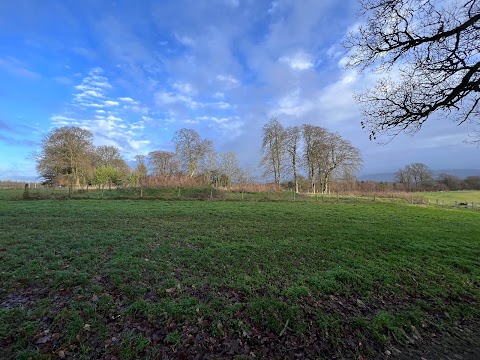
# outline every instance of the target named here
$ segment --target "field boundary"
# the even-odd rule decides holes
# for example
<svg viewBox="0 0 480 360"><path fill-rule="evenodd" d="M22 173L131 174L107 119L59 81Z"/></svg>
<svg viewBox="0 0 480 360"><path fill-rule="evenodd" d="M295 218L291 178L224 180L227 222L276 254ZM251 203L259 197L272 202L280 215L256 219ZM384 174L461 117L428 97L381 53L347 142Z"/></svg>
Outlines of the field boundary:
<svg viewBox="0 0 480 360"><path fill-rule="evenodd" d="M406 193L402 192L382 193L365 193L349 194L335 193L329 194L295 193L291 191L252 192L239 190L227 190L210 187L164 188L132 188L102 189L77 189L70 192L66 189L36 187L38 188L22 190L18 189L0 190L0 200L76 200L80 199L129 200L166 200L170 201L179 200L226 201L288 201L299 201L315 203L381 203L404 204L442 208L480 210L480 201L473 201L480 196L478 191L458 192ZM456 201L452 197L456 196Z"/></svg>

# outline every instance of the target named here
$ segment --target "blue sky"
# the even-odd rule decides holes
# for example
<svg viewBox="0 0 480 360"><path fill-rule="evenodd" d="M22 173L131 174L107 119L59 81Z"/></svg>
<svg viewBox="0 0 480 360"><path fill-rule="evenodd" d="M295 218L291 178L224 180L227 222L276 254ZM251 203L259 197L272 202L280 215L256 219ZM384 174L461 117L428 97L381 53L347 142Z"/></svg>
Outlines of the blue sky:
<svg viewBox="0 0 480 360"><path fill-rule="evenodd" d="M347 54L341 45L344 36L362 20L357 17L358 4L356 0L268 0L179 0L175 1L18 0L0 2L0 179L36 179L35 162L29 158L44 134L57 126L74 125L88 128L94 133L96 145L116 145L127 160L154 150L174 150L171 140L175 131L185 127L194 129L206 138L212 139L217 151L236 151L243 166L257 168L261 143L261 127L272 117L277 117L286 126L310 123L338 132L361 150L364 158L363 173L392 172L409 163L423 162L435 169L479 168L479 149L463 142L474 129L470 124L458 126L446 119L431 119L416 136L400 135L385 146L371 141L360 126L360 113L351 95L374 83L375 76L370 73L361 74L342 68Z"/></svg>

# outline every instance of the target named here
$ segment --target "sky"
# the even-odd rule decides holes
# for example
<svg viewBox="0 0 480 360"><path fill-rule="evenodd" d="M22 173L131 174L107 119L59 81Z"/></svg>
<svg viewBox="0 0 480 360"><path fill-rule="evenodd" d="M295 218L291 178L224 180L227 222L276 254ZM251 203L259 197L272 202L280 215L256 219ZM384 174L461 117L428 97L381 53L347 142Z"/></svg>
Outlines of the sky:
<svg viewBox="0 0 480 360"><path fill-rule="evenodd" d="M42 137L54 128L62 126L80 126L93 132L96 145L116 145L129 162L137 155L156 150L173 151L172 135L181 128L193 128L204 138L211 139L218 152L235 151L243 167L256 169L259 165L262 126L275 116L285 126L313 124L338 133L360 149L364 160L363 174L393 172L409 163L422 162L434 169L478 169L480 148L464 142L475 129L469 124L459 126L445 118L431 119L416 135L401 135L390 141L386 138L379 139L383 144L369 140L367 131L360 129L361 113L352 96L374 84L376 74L343 68L348 55L342 44L344 37L364 20L358 16L358 0L204 0L127 0L123 1L101 0L17 0L0 2L0 180L35 180L37 176L32 153L39 150Z"/></svg>

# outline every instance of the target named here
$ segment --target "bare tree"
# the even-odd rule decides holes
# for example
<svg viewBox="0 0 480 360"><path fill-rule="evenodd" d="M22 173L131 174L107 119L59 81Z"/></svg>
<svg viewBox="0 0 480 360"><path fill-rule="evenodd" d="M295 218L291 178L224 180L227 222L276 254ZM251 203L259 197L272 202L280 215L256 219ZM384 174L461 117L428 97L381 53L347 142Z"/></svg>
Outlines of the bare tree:
<svg viewBox="0 0 480 360"><path fill-rule="evenodd" d="M297 125L292 127L287 127L285 130L285 149L289 159L293 175L294 180L295 192L297 193L299 192L298 179L297 169L298 159L298 155L301 138L301 129Z"/></svg>
<svg viewBox="0 0 480 360"><path fill-rule="evenodd" d="M228 187L232 185L233 182L235 184L240 183L241 175L242 171L238 163L237 156L235 152L227 152L225 153L221 153L219 159L219 170L220 176L224 175L223 176L222 186Z"/></svg>
<svg viewBox="0 0 480 360"><path fill-rule="evenodd" d="M412 186L412 178L407 168L400 168L395 174L395 180L401 184L402 184L404 188L406 191L410 191Z"/></svg>
<svg viewBox="0 0 480 360"><path fill-rule="evenodd" d="M95 168L102 167L109 167L123 171L129 169L128 165L122 156L119 149L115 146L97 146L94 152L93 163Z"/></svg>
<svg viewBox="0 0 480 360"><path fill-rule="evenodd" d="M480 96L480 59L478 55L480 47L480 0L460 0L456 1L444 0L361 0L362 14L366 19L366 24L361 26L357 32L351 32L345 46L353 52L347 66L358 68L362 71L369 67L373 67L378 71L388 75L379 81L375 87L356 97L365 115L361 125L370 132L370 139L375 139L377 135L394 136L403 131L413 133L419 130L424 122L434 114L439 113L446 115L455 114L456 122L463 123L469 120L478 121Z"/></svg>
<svg viewBox="0 0 480 360"><path fill-rule="evenodd" d="M266 173L272 173L274 178L274 183L278 186L280 185L285 153L285 131L283 127L276 118L272 118L262 129L263 135L262 149L263 153L262 164Z"/></svg>
<svg viewBox="0 0 480 360"><path fill-rule="evenodd" d="M433 173L431 169L426 165L422 163L412 163L400 169L395 173L395 177L397 181L404 185L406 191L416 190L415 191L421 190L426 187L432 185L433 181Z"/></svg>
<svg viewBox="0 0 480 360"><path fill-rule="evenodd" d="M88 130L72 126L65 126L53 130L44 136L41 143L41 150L36 156L37 166L37 170L42 177L48 178L52 178L57 182L64 182L69 185L70 190L75 186L80 186L80 184L87 181L93 171L92 160L92 156L94 148L93 143L93 134Z"/></svg>
<svg viewBox="0 0 480 360"><path fill-rule="evenodd" d="M440 173L437 178L439 183L445 185L448 189L453 191L456 190L460 190L465 188L466 187L466 183L461 179L457 176L445 173Z"/></svg>
<svg viewBox="0 0 480 360"><path fill-rule="evenodd" d="M412 163L406 167L408 172L411 174L414 184L416 190L420 190L425 187L431 185L433 180L433 173L431 169L426 165L422 163Z"/></svg>
<svg viewBox="0 0 480 360"><path fill-rule="evenodd" d="M195 130L184 128L175 132L173 140L176 149L176 153L180 162L181 166L188 176L193 177L196 173L199 167L200 161L204 156L209 147L211 147L211 143L207 140L202 140L199 134Z"/></svg>
<svg viewBox="0 0 480 360"><path fill-rule="evenodd" d="M480 176L468 176L464 181L467 186L468 189L473 190L480 190Z"/></svg>
<svg viewBox="0 0 480 360"><path fill-rule="evenodd" d="M136 155L135 158L137 162L134 172L136 176L136 186L140 185L142 188L144 183L147 176L147 168L145 163L145 159L146 159L145 155Z"/></svg>
<svg viewBox="0 0 480 360"><path fill-rule="evenodd" d="M355 175L361 169L362 163L361 155L359 149L353 146L348 140L344 139L337 133L328 133L324 140L324 142L318 145L317 153L318 171L319 178L321 185L321 189L322 193L330 193L330 181L335 173L341 173L344 178L346 174L350 177Z"/></svg>
<svg viewBox="0 0 480 360"><path fill-rule="evenodd" d="M316 176L317 178L319 160L318 159L320 154L322 143L323 145L328 134L327 130L321 127L307 124L302 125L302 132L304 143L304 158L307 171L308 178L311 185L311 191L316 194Z"/></svg>
<svg viewBox="0 0 480 360"><path fill-rule="evenodd" d="M166 151L156 150L158 151L153 151L149 153L147 158L149 167L150 167L151 171L154 175L160 175L169 176L173 175L178 172L178 163L176 159L175 153Z"/></svg>
<svg viewBox="0 0 480 360"><path fill-rule="evenodd" d="M200 143L199 150L200 154L199 163L199 169L202 174L204 179L204 183L209 184L214 183L213 178L215 178L214 174L217 172L218 166L218 157L211 140L204 140Z"/></svg>

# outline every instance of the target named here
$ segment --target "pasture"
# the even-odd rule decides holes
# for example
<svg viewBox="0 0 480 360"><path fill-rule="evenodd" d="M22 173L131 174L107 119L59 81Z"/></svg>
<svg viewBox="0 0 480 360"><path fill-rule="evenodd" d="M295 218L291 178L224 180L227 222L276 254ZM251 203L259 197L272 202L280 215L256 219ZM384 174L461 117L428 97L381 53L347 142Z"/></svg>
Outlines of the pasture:
<svg viewBox="0 0 480 360"><path fill-rule="evenodd" d="M401 354L409 346L435 334L447 333L457 325L477 323L480 313L480 212L413 206L391 203L325 203L309 201L184 201L79 199L75 200L0 200L0 359L99 358L220 358L330 358L336 356L360 359Z"/></svg>
<svg viewBox="0 0 480 360"><path fill-rule="evenodd" d="M423 192L413 194L419 197L424 197L429 199L430 204L436 204L437 202L440 204L444 203L445 204L452 205L462 203L467 203L471 206L472 203L474 203L476 208L480 208L480 191L463 190L461 191L451 191Z"/></svg>

